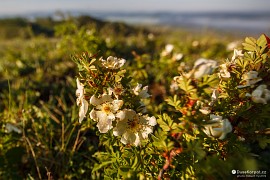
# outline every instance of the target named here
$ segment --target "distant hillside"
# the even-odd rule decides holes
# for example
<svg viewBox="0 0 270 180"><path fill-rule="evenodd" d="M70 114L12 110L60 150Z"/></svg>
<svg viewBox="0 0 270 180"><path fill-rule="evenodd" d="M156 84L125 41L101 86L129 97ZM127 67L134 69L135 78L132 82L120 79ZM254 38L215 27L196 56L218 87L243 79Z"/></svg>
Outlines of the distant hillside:
<svg viewBox="0 0 270 180"><path fill-rule="evenodd" d="M111 33L116 34L120 33L123 35L128 35L139 32L147 33L147 30L127 25L123 23L115 22L110 22L99 20L89 16L82 15L77 17L70 17L66 19L60 20L55 20L50 17L45 17L35 18L34 20L30 20L26 18L10 18L0 19L0 39L24 38L29 38L33 36L37 36L41 35L47 37L53 37L55 32L55 26L60 24L66 21L74 21L79 27L87 25L93 26L99 31L105 31L109 29Z"/></svg>

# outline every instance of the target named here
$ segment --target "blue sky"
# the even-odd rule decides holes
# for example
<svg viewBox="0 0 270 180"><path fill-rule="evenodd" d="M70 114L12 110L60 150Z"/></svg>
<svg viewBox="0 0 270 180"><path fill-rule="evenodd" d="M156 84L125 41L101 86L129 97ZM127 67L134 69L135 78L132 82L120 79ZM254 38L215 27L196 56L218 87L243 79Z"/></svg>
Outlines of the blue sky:
<svg viewBox="0 0 270 180"><path fill-rule="evenodd" d="M99 11L123 11L127 12L132 11L174 11L178 12L189 11L231 11L270 11L270 0L45 0L0 0L0 14L18 14L28 12L51 11L62 10L60 11L76 10Z"/></svg>

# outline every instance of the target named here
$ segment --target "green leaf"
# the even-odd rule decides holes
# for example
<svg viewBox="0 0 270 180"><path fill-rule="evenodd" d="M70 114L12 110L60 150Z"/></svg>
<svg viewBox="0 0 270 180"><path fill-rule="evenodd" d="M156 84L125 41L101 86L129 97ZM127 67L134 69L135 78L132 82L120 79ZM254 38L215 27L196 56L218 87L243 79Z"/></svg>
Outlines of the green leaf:
<svg viewBox="0 0 270 180"><path fill-rule="evenodd" d="M244 70L248 68L246 67L250 64L249 61L250 63L249 59L243 58L245 59L238 59L238 61L236 62L238 66L242 68L242 70Z"/></svg>
<svg viewBox="0 0 270 180"><path fill-rule="evenodd" d="M252 37L246 37L245 40L246 43L253 45L255 45L256 41L256 39Z"/></svg>
<svg viewBox="0 0 270 180"><path fill-rule="evenodd" d="M177 109L180 107L181 103L181 102L182 101L178 100L178 96L176 95L175 94L173 98L171 97L170 97L166 100L169 105L173 106Z"/></svg>
<svg viewBox="0 0 270 180"><path fill-rule="evenodd" d="M120 172L125 174L129 172L130 168L131 167L122 167L118 169L120 170ZM122 173L122 175L123 175L123 174Z"/></svg>
<svg viewBox="0 0 270 180"><path fill-rule="evenodd" d="M186 92L187 94L194 93L196 92L196 88L195 90L194 86L190 85L191 83L191 79L182 78L184 79L181 81L180 82L178 85L179 87L180 88Z"/></svg>
<svg viewBox="0 0 270 180"><path fill-rule="evenodd" d="M177 123L176 123L165 113L164 112L162 116L160 115L159 114L157 122L163 130L164 131L169 131L177 128Z"/></svg>
<svg viewBox="0 0 270 180"><path fill-rule="evenodd" d="M256 49L256 40L254 38L250 37L246 37L245 40L245 42L241 44L245 47L243 48L249 51L255 51Z"/></svg>
<svg viewBox="0 0 270 180"><path fill-rule="evenodd" d="M93 172L97 171L102 168L113 163L113 161L105 161L100 164L95 164L95 165L92 171Z"/></svg>
<svg viewBox="0 0 270 180"><path fill-rule="evenodd" d="M211 74L213 75L204 76L202 80L202 83L199 84L199 87L203 87L204 86L209 87L213 87L217 86L217 85L219 82L218 75L216 74Z"/></svg>
<svg viewBox="0 0 270 180"><path fill-rule="evenodd" d="M266 39L264 35L262 35L258 38L257 43L260 47L264 47L267 43Z"/></svg>
<svg viewBox="0 0 270 180"><path fill-rule="evenodd" d="M255 47L256 49L255 45L253 45L246 43L242 43L243 46L245 50L250 51L255 51Z"/></svg>

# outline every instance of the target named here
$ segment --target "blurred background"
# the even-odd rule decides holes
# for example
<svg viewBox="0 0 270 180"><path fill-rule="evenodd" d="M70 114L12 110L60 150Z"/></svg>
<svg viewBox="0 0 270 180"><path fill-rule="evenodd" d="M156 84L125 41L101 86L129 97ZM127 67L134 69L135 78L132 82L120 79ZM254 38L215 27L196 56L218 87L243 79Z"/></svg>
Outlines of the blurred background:
<svg viewBox="0 0 270 180"><path fill-rule="evenodd" d="M256 35L270 31L270 1L266 0L196 0L169 0L165 1L157 0L140 0L129 2L122 0L116 0L112 1L104 0L80 0L76 1L68 0L60 0L56 1L50 0L46 1L36 0L28 0L22 1L20 0L0 1L0 18L11 17L23 17L31 19L38 17L50 16L57 18L56 11L74 16L83 15L89 15L103 20L118 21L134 24L167 25L174 27L180 27L196 29L209 29L213 28L222 31L234 33L242 33Z"/></svg>

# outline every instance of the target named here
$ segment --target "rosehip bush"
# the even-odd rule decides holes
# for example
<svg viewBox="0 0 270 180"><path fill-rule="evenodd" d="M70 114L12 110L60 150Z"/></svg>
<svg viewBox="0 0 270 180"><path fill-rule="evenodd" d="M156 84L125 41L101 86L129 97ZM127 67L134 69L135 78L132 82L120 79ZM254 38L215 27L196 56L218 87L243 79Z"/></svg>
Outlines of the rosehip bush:
<svg viewBox="0 0 270 180"><path fill-rule="evenodd" d="M158 112L151 107L151 95L148 91L148 84L138 84L134 75L137 71L132 72L132 68L128 67L125 59L110 56L104 59L95 55L85 53L73 56L73 60L77 63L79 71L76 79L77 85L76 95L79 108L79 121L84 131L91 127L96 126L96 134L99 138L99 151L92 156L97 160L91 173L93 178L102 177L106 179L216 179L226 179L234 177L231 171L235 169L250 170L267 170L270 165L268 160L269 155L270 99L270 40L266 35L262 35L257 40L251 37L246 38L242 49L235 49L232 56L218 62L214 60L201 58L197 60L192 68L188 68L181 64L178 68L175 64L183 58L183 54L172 52L174 46L168 45L162 53L160 62L164 61L164 57L171 58L170 67L174 67L174 72L178 72L178 76L166 78L172 80L169 85L170 92Z"/></svg>

